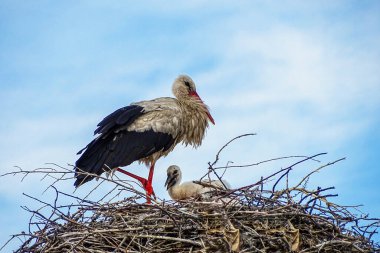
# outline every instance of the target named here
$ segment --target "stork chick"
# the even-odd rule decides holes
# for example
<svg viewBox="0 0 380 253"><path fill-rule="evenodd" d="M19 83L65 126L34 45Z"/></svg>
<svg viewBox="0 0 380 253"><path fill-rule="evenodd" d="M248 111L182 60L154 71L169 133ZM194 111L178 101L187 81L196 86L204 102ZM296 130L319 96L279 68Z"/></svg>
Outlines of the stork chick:
<svg viewBox="0 0 380 253"><path fill-rule="evenodd" d="M207 194L211 191L215 190L215 188L226 189L225 187L230 188L229 183L224 180L220 181L218 180L208 181L202 181L202 183L209 184L215 187L209 187L199 184L192 182L185 182L181 184L182 174L181 169L175 165L170 165L167 170L167 179L165 183L165 187L167 187L168 192L170 196L173 200L180 200L202 196L203 197L208 197Z"/></svg>

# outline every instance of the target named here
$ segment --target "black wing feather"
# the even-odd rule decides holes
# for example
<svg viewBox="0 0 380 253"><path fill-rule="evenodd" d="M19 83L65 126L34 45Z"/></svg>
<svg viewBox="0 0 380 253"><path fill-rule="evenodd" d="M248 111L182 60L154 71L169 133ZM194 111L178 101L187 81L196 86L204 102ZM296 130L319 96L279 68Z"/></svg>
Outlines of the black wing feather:
<svg viewBox="0 0 380 253"><path fill-rule="evenodd" d="M143 113L144 108L140 106L136 105L131 105L119 109L114 112L106 117L97 125L98 127L94 132L94 134L105 133L107 132L116 126L124 125L128 125L132 122L138 117L142 115Z"/></svg>
<svg viewBox="0 0 380 253"><path fill-rule="evenodd" d="M117 110L105 118L99 124L94 134L101 134L77 154L83 153L76 163L76 171L75 176L77 179L74 185L78 186L93 179L94 177L82 174L79 172L86 172L99 175L114 168L126 166L137 160L147 157L158 151L166 151L172 146L175 140L170 134L155 132L152 130L142 132L128 131L125 128L134 121L138 117L144 113L144 108L136 105L131 105Z"/></svg>
<svg viewBox="0 0 380 253"><path fill-rule="evenodd" d="M120 132L116 135L109 135L104 139L99 138L94 140L88 147L76 163L76 176L77 180L73 185L78 186L93 179L93 177L79 173L81 171L83 171L99 175L106 171L119 167L127 166L133 162L146 157L158 151L169 149L174 142L174 138L170 134L153 132L153 130L143 132L127 131Z"/></svg>

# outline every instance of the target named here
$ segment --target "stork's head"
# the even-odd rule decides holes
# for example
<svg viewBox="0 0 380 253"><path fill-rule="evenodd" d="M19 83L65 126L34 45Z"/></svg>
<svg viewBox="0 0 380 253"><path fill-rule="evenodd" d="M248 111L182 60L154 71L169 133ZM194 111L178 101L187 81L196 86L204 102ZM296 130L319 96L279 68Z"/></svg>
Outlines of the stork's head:
<svg viewBox="0 0 380 253"><path fill-rule="evenodd" d="M182 174L180 169L179 167L175 165L172 165L168 167L167 172L167 179L165 183L165 187L168 189L174 186L179 184L182 178Z"/></svg>
<svg viewBox="0 0 380 253"><path fill-rule="evenodd" d="M172 91L175 96L178 100L187 101L191 101L195 103L200 103L206 109L206 113L210 121L214 124L215 124L214 120L209 111L207 106L203 103L202 99L199 96L196 91L196 87L194 82L189 76L185 75L179 75L175 80L172 87Z"/></svg>

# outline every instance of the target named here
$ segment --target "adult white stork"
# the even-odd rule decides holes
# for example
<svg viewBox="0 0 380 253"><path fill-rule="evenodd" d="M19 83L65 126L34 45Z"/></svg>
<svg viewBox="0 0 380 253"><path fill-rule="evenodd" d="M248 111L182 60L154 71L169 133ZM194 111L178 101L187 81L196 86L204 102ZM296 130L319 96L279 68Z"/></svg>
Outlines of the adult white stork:
<svg viewBox="0 0 380 253"><path fill-rule="evenodd" d="M195 84L189 76L179 75L174 82L171 90L176 98L164 97L135 103L117 110L106 117L99 124L93 135L99 135L83 149L77 153L82 155L75 163L75 174L76 180L74 184L77 187L95 178L87 173L99 175L105 172L119 171L140 181L147 194L147 202L150 203L150 197L153 193L152 182L155 163L161 157L168 155L179 142L197 147L201 144L209 121L215 123L207 107L197 94ZM138 161L150 167L149 175L147 179L138 176L120 168L129 165L134 161Z"/></svg>
<svg viewBox="0 0 380 253"><path fill-rule="evenodd" d="M174 200L180 200L202 196L207 198L209 193L217 188L222 189L229 189L230 187L229 183L223 179L222 182L218 180L211 180L213 181L206 180L202 181L203 185L195 183L191 181L189 182L185 182L181 184L182 177L182 173L180 168L176 165L170 165L167 170L167 179L165 185L171 198ZM211 186L205 186L209 184Z"/></svg>

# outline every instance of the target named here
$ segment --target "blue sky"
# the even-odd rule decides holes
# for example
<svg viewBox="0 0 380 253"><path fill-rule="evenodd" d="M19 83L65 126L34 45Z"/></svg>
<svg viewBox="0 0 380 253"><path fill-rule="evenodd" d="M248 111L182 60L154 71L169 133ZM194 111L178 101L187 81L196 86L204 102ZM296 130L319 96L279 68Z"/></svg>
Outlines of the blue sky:
<svg viewBox="0 0 380 253"><path fill-rule="evenodd" d="M231 138L243 133L256 132L257 136L240 140L226 150L221 160L221 166L231 159L238 165L286 155L310 155L322 152L330 153L322 160L326 162L343 157L348 159L317 174L310 185L335 186L339 203L350 205L363 204L362 210L378 217L380 213L379 181L380 119L380 2L363 0L347 1L186 1L179 2L159 1L9 1L0 0L0 100L2 122L0 126L0 167L2 172L12 170L14 165L29 169L40 167L49 162L61 164L74 163L77 157L75 153L90 141L96 125L102 118L116 109L132 102L163 96L171 96L171 85L177 74L188 73L197 84L199 94L210 107L217 125L210 127L203 144L198 150L178 146L174 152L158 162L154 181L155 191L163 198L169 198L163 187L166 168L173 163L182 167L185 180L192 180L202 175L220 147ZM28 214L19 207L25 204L33 207L34 203L22 196L22 192L41 195L47 184L33 177L22 182L17 178L0 178L0 245L11 235L27 229ZM227 171L226 178L234 188L257 181L260 177L289 164L285 160L281 163ZM305 166L294 171L293 177L297 179L315 167ZM148 170L133 163L130 170L145 176ZM72 192L71 184L62 186L67 192Z"/></svg>

